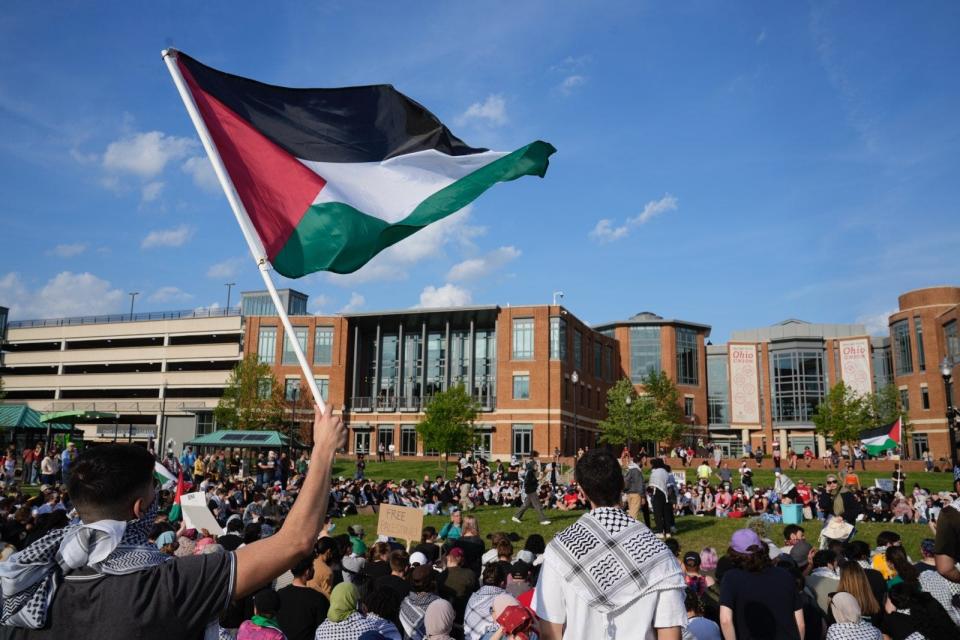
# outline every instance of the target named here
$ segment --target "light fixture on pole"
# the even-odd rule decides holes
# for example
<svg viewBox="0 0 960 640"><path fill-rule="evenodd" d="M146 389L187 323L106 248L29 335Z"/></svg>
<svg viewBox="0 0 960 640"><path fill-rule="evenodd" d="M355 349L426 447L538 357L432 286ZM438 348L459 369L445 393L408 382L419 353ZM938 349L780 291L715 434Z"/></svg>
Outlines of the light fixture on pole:
<svg viewBox="0 0 960 640"><path fill-rule="evenodd" d="M951 471L955 471L957 464L956 441L956 420L958 416L957 408L953 406L952 391L952 375L954 363L949 357L945 357L941 364L941 373L944 383L945 389L946 411L947 426L949 446L949 456L951 464Z"/></svg>
<svg viewBox="0 0 960 640"><path fill-rule="evenodd" d="M575 369L571 374L571 381L573 385L573 438L574 442L573 451L573 456L575 461L578 451L578 431L577 408L579 373Z"/></svg>
<svg viewBox="0 0 960 640"><path fill-rule="evenodd" d="M229 314L231 298L231 289L236 285L235 281L230 283L224 283L227 288L227 295L226 310L227 314Z"/></svg>
<svg viewBox="0 0 960 640"><path fill-rule="evenodd" d="M129 296L131 297L130 308L129 316L131 321L133 320L133 316L134 304L135 299L141 292L129 292Z"/></svg>
<svg viewBox="0 0 960 640"><path fill-rule="evenodd" d="M552 305L555 306L558 304L558 300L562 300L564 296L564 291L554 291L552 295Z"/></svg>

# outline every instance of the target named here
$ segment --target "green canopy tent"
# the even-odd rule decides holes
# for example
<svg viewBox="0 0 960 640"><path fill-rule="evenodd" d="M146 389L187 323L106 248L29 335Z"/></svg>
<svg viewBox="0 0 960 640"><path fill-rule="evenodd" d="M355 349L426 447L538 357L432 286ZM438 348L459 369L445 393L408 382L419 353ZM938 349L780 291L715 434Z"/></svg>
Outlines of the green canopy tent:
<svg viewBox="0 0 960 640"><path fill-rule="evenodd" d="M43 415L25 404L2 404L0 408L0 429L11 432L11 440L15 440L18 435L28 435L33 434L37 436L44 434L48 447L53 433L75 434L72 422L60 420L51 420L45 421Z"/></svg>
<svg viewBox="0 0 960 640"><path fill-rule="evenodd" d="M229 448L281 448L290 446L290 438L279 431L272 430L258 431L228 430L219 430L212 433L199 436L185 443L187 445L198 447ZM293 441L294 446L302 446L299 442Z"/></svg>
<svg viewBox="0 0 960 640"><path fill-rule="evenodd" d="M48 412L42 415L40 419L42 423L50 424L57 423L69 425L71 428L78 424L117 424L119 421L119 413L104 412L80 410L68 410L64 411ZM47 442L49 447L50 440L52 436L51 429L47 429Z"/></svg>

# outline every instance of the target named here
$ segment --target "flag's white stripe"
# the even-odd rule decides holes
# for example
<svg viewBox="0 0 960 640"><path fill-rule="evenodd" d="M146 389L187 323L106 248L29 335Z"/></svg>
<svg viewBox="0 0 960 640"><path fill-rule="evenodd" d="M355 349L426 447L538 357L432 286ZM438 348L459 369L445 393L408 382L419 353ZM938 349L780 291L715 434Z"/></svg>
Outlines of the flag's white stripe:
<svg viewBox="0 0 960 640"><path fill-rule="evenodd" d="M300 160L303 164L324 178L328 183L319 193L313 204L336 202L345 203L366 214L374 216L390 223L398 222L408 215L427 197L489 163L506 156L508 152L487 152L462 156L450 156L435 150L426 150L391 158L381 162L357 163L334 163Z"/></svg>
<svg viewBox="0 0 960 640"><path fill-rule="evenodd" d="M867 438L862 439L861 442L865 445L873 445L877 446L882 445L890 439L889 435L884 435L882 436L878 436Z"/></svg>

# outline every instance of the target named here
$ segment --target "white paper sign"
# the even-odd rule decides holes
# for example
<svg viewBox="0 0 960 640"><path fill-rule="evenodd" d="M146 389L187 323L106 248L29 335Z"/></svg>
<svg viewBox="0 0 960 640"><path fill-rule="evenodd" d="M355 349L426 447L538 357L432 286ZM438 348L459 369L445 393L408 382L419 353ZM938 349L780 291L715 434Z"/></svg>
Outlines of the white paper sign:
<svg viewBox="0 0 960 640"><path fill-rule="evenodd" d="M205 529L215 536L223 535L224 531L208 508L206 496L204 492L195 492L193 493L183 494L180 499L180 504L184 522L188 528L192 528L198 531Z"/></svg>

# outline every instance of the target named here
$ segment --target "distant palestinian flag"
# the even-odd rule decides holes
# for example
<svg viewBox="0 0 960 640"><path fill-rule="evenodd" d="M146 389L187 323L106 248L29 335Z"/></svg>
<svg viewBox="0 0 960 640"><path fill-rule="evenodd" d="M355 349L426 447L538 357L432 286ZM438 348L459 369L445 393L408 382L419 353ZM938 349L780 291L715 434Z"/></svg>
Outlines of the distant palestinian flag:
<svg viewBox="0 0 960 640"><path fill-rule="evenodd" d="M175 522L180 519L182 514L181 507L181 496L188 490L190 483L185 482L183 471L181 468L178 473L176 490L174 500L168 518L171 522Z"/></svg>
<svg viewBox="0 0 960 640"><path fill-rule="evenodd" d="M901 419L899 418L890 424L860 432L860 439L866 450L871 455L876 456L888 450L892 450L900 446L901 438Z"/></svg>
<svg viewBox="0 0 960 640"><path fill-rule="evenodd" d="M155 461L154 477L159 483L161 488L167 490L173 487L177 482L177 477L172 474L160 461Z"/></svg>
<svg viewBox="0 0 960 640"><path fill-rule="evenodd" d="M454 135L429 111L388 84L327 89L297 89L274 86L215 70L178 51L175 60L274 270L293 279L315 271L354 272L385 248L464 207L496 183L531 175L544 176L554 147L539 140L510 153L470 147Z"/></svg>

